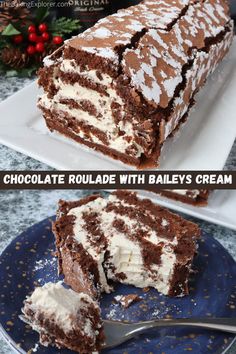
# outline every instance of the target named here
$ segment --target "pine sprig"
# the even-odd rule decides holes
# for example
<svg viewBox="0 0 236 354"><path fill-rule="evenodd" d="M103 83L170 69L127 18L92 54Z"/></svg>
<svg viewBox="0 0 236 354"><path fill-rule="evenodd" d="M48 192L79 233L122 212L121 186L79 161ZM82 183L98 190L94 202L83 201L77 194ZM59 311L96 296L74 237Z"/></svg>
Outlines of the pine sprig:
<svg viewBox="0 0 236 354"><path fill-rule="evenodd" d="M23 8L14 19L10 8L6 10L7 17L0 12L0 75L4 75L8 77L16 76L23 77L30 77L42 64L43 57L50 54L61 45L65 39L70 37L73 33L78 33L78 31L81 27L78 20L63 17L50 22L50 11L49 7L39 8L36 11L27 13L27 9ZM36 40L31 40L29 37L36 33ZM1 27L1 18L7 19ZM29 27L34 27L33 31L29 33ZM45 2L49 2L51 0L45 0ZM22 22L22 17L24 21Z"/></svg>
<svg viewBox="0 0 236 354"><path fill-rule="evenodd" d="M22 33L16 29L12 24L10 24L2 31L1 35L4 36L11 36L16 35Z"/></svg>
<svg viewBox="0 0 236 354"><path fill-rule="evenodd" d="M5 77L9 78L11 77L15 77L17 76L21 78L28 78L32 77L33 74L35 74L38 68L39 67L33 66L32 66L28 68L16 69L18 70L10 69L6 67L4 68L3 66L2 71L0 66L0 74L5 75Z"/></svg>
<svg viewBox="0 0 236 354"><path fill-rule="evenodd" d="M73 33L71 32L76 31L81 27L79 24L79 20L69 19L71 18L60 17L62 18L60 18L49 25L49 30L52 34L54 36L64 36L62 35Z"/></svg>
<svg viewBox="0 0 236 354"><path fill-rule="evenodd" d="M38 25L39 23L44 21L49 15L50 14L48 8L46 7L42 8L38 8L36 11L35 16L35 20Z"/></svg>
<svg viewBox="0 0 236 354"><path fill-rule="evenodd" d="M2 38L0 33L0 51L7 46L8 42L3 36Z"/></svg>

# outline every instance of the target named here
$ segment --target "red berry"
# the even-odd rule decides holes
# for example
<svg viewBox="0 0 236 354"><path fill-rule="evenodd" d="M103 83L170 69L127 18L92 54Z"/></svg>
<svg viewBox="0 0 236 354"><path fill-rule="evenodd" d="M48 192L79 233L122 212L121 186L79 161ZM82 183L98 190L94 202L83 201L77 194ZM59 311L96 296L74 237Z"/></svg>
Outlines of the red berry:
<svg viewBox="0 0 236 354"><path fill-rule="evenodd" d="M43 23L39 25L38 28L41 33L46 32L48 28L46 24L44 23Z"/></svg>
<svg viewBox="0 0 236 354"><path fill-rule="evenodd" d="M15 35L13 38L13 40L15 44L19 44L22 43L23 39L23 37L20 33L19 35Z"/></svg>
<svg viewBox="0 0 236 354"><path fill-rule="evenodd" d="M30 33L28 37L29 41L33 42L37 42L37 34L35 33Z"/></svg>
<svg viewBox="0 0 236 354"><path fill-rule="evenodd" d="M35 48L33 45L29 45L27 48L27 52L30 56L31 55L35 54L36 49Z"/></svg>
<svg viewBox="0 0 236 354"><path fill-rule="evenodd" d="M63 38L60 36L57 36L53 37L53 43L57 45L59 45L63 42Z"/></svg>
<svg viewBox="0 0 236 354"><path fill-rule="evenodd" d="M44 44L45 43L40 42L36 44L36 51L39 52L44 52L45 49Z"/></svg>
<svg viewBox="0 0 236 354"><path fill-rule="evenodd" d="M35 33L36 31L36 26L34 25L30 25L28 28L28 32L31 33Z"/></svg>
<svg viewBox="0 0 236 354"><path fill-rule="evenodd" d="M36 42L38 43L43 42L43 40L42 36L37 36L37 38Z"/></svg>
<svg viewBox="0 0 236 354"><path fill-rule="evenodd" d="M47 42L49 40L49 36L50 37L48 32L44 32L43 34L42 32L42 37L43 41Z"/></svg>

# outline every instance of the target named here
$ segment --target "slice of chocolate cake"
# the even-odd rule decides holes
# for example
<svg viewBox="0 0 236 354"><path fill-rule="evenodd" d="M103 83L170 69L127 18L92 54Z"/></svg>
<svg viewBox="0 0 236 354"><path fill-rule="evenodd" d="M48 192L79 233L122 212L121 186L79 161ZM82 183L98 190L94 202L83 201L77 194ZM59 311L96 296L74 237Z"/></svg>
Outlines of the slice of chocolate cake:
<svg viewBox="0 0 236 354"><path fill-rule="evenodd" d="M198 226L172 213L166 209L154 204L148 199L139 199L135 193L124 191L113 192L107 199L99 195L94 195L76 202L70 202L60 201L57 220L53 226L56 242L60 273L64 274L66 283L76 291L83 291L95 297L99 296L101 292L110 292L112 289L110 281L120 282L126 284L130 284L140 288L153 287L164 294L172 296L180 296L188 294L188 279L200 232Z"/></svg>
<svg viewBox="0 0 236 354"><path fill-rule="evenodd" d="M87 294L74 292L73 290L64 288L60 281L56 284L48 283L41 287L36 288L31 296L27 297L24 303L21 319L27 323L40 334L40 343L45 346L54 345L58 348L67 348L82 354L90 354L99 352L104 342L104 337L102 321L100 315L100 309L97 303L93 300Z"/></svg>
<svg viewBox="0 0 236 354"><path fill-rule="evenodd" d="M230 19L227 0L144 0L139 4L102 19L93 27L81 34L67 41L63 47L51 56L45 59L45 67L39 71L39 84L45 91L38 101L49 129L60 133L107 155L140 168L158 166L162 147L167 138L176 131L180 123L185 120L194 103L195 95L228 51L233 39L233 23Z"/></svg>
<svg viewBox="0 0 236 354"><path fill-rule="evenodd" d="M197 189L195 190L175 189L177 190L162 190L158 192L160 194L165 197L178 201L189 204L199 207L207 206L210 193L210 191L208 190Z"/></svg>

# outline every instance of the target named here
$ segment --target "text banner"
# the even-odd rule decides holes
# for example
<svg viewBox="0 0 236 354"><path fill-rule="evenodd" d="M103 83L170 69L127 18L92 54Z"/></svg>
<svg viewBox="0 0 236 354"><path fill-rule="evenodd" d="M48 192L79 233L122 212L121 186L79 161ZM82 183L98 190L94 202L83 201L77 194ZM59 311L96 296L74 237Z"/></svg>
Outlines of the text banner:
<svg viewBox="0 0 236 354"><path fill-rule="evenodd" d="M163 189L206 189L210 190L215 189L236 189L236 171L227 172L211 171L180 171L176 172L162 171L129 171L125 172L121 171L84 171L80 172L70 171L51 172L51 171L28 172L16 171L0 171L0 190L27 189L141 189L157 191Z"/></svg>

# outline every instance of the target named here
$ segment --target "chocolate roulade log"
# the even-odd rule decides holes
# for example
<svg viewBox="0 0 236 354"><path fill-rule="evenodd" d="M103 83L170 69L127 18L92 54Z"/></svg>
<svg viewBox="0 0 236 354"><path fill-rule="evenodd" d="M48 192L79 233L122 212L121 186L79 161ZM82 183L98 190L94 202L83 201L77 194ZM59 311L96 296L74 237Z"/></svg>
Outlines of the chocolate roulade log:
<svg viewBox="0 0 236 354"><path fill-rule="evenodd" d="M163 144L178 128L181 122L188 117L190 109L194 104L196 94L227 53L233 40L233 24L229 15L229 8L225 0L145 0L138 4L118 12L101 20L93 27L81 34L67 41L63 47L44 61L44 67L39 72L39 83L45 90L38 103L42 111L48 127L52 131L56 131L104 154L128 164L141 168L158 166Z"/></svg>

